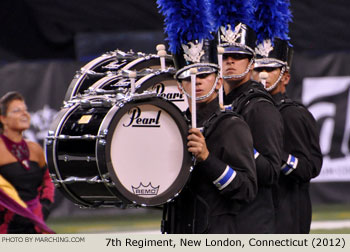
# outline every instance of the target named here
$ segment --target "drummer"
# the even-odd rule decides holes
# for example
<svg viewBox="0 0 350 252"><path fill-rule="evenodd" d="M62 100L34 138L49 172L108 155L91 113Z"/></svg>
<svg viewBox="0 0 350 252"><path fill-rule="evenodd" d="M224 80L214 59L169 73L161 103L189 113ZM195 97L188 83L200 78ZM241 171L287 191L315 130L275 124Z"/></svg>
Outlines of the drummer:
<svg viewBox="0 0 350 252"><path fill-rule="evenodd" d="M192 127L189 131L188 138L188 151L192 153L195 160L193 170L189 181L178 197L164 206L163 232L170 233L236 233L236 218L242 206L253 200L257 192L257 181L253 149L253 141L248 125L234 113L227 111L221 111L218 100L218 92L222 84L222 80L219 76L219 68L217 62L217 47L215 43L207 39L211 35L193 34L191 41L178 37L179 33L172 33L167 28L170 50L173 55L177 72L175 76L178 82L179 88L188 98L189 108L186 112L186 116L192 123ZM168 16L166 26L171 28L171 16ZM197 9L202 9L206 6L197 6ZM200 15L192 15L200 18L206 20ZM183 9L176 11L183 11L187 8L182 5ZM192 86L196 88L192 95Z"/></svg>

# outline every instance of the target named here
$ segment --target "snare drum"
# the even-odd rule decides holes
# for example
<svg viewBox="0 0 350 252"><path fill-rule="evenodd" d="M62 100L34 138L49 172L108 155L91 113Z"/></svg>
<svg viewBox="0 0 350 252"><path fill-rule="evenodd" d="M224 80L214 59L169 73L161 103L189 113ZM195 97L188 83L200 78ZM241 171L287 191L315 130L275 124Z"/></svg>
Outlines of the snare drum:
<svg viewBox="0 0 350 252"><path fill-rule="evenodd" d="M165 99L146 93L118 99L111 96L92 96L84 100L67 103L67 107L62 109L53 123L45 142L45 151L49 169L53 182L66 197L78 205L88 207L111 206L123 207L140 206L154 206L161 205L175 197L185 185L189 177L191 168L191 156L186 148L188 125L180 110L173 104Z"/></svg>

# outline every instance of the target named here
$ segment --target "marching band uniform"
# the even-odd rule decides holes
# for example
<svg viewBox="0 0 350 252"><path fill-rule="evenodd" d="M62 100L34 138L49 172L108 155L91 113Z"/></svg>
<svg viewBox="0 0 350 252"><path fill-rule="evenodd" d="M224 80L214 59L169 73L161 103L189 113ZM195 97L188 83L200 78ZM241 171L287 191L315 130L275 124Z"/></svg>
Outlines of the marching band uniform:
<svg viewBox="0 0 350 252"><path fill-rule="evenodd" d="M193 170L191 178L187 186L173 202L169 204L171 215L168 221L170 225L168 233L237 233L237 215L242 207L256 196L256 176L253 153L253 147L251 135L248 127L245 122L236 115L228 112L227 116L220 115L220 109L217 100L214 100L203 109L198 111L198 126L210 123L209 118L219 116L224 117L218 122L213 124L207 129L206 142L210 153L208 158L204 161L196 164ZM225 175L228 177L222 179L221 185L218 185L216 181ZM229 184L223 182L232 180Z"/></svg>
<svg viewBox="0 0 350 252"><path fill-rule="evenodd" d="M283 164L279 181L279 202L276 214L276 233L310 233L312 209L309 191L309 181L320 174L322 163L322 154L320 150L318 132L315 120L312 115L305 107L290 100L286 94L279 93L273 96L275 100L281 107L280 111L283 118L285 131L284 136L284 148L282 156L282 160ZM282 103L289 103L286 107L282 109Z"/></svg>
<svg viewBox="0 0 350 252"><path fill-rule="evenodd" d="M311 179L319 175L322 164L322 154L320 150L318 132L316 122L311 113L301 104L291 100L287 95L283 86L287 85L289 80L285 82L282 77L284 73L288 73L291 61L292 50L287 41L275 38L273 48L265 55L257 55L257 59L255 65L256 70L267 68L274 69L281 69L280 77L270 86L266 87L272 95L278 107L284 122L284 144L281 165L281 172L277 190L279 197L278 207L276 213L276 233L309 233L310 231L312 209L309 191L309 183ZM261 46L267 47L271 43L263 43Z"/></svg>
<svg viewBox="0 0 350 252"><path fill-rule="evenodd" d="M252 137L248 126L238 115L230 111L221 113L217 98L212 100L207 98L216 97L215 93L218 81L217 44L210 39L210 23L205 15L207 6L205 1L192 1L193 5L189 6L178 1L158 0L158 4L165 15L166 29L170 46L177 72L175 76L179 82L179 86L190 99L196 99L197 104L202 104L197 112L197 122L199 127L203 127L203 134L209 154L205 160L196 161L190 178L187 184L180 194L164 207L163 232L170 233L237 233L236 223L238 214L242 206L255 198L257 186ZM181 83L188 82L191 68L198 70L197 78L207 78L206 75L215 75L215 80L209 93L198 98L189 96ZM188 117L192 116L193 111L189 109L186 113ZM187 13L182 17L181 12ZM183 27L178 25L184 23Z"/></svg>
<svg viewBox="0 0 350 252"><path fill-rule="evenodd" d="M258 179L258 193L254 201L244 207L240 215L239 233L275 233L275 228L274 217L276 200L272 190L273 186L277 184L279 175L283 140L283 124L281 116L275 106L271 96L264 90L262 85L247 78L246 82L241 81L240 85L233 88L231 92L225 94L225 104L231 106L233 110L240 114L249 126L253 137L256 167ZM219 34L219 38L225 38L220 41L221 46L225 48L224 56L234 54L243 54L247 56L249 62L245 74L239 74L237 79L244 78L251 75L250 64L254 61L255 34L253 30L240 22L235 28L235 32L239 34L236 41L231 43L224 40L226 37ZM231 85L228 80L232 78L236 79L236 76L225 75L225 69L224 72L225 85ZM224 59L224 65L227 64Z"/></svg>

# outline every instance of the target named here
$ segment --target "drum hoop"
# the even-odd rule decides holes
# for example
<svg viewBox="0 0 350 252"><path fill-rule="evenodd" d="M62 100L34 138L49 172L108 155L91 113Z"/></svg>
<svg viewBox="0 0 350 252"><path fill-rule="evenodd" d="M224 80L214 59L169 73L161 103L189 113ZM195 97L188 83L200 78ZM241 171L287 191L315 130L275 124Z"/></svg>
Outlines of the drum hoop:
<svg viewBox="0 0 350 252"><path fill-rule="evenodd" d="M112 179L116 182L115 185L118 190L123 196L123 197L137 205L146 206L154 206L163 204L175 197L180 192L187 182L189 177L192 163L191 156L187 150L186 146L188 130L188 125L185 118L183 117L182 113L177 106L163 98L159 97L153 97L140 100L135 100L126 104L120 108L120 111L127 111L133 107L143 105L152 105L157 106L167 112L175 119L180 119L175 121L182 136L182 140L184 144L183 157L182 165L180 171L179 176L175 179L170 187L156 198L145 198L137 196L126 189L121 183L115 173L114 169L113 169L110 155L111 151L110 145L113 134L113 132L109 132L106 138L107 142L102 157L106 162L107 168ZM115 128L122 117L125 113L115 113L109 124L108 128ZM174 189L174 192L171 190Z"/></svg>
<svg viewBox="0 0 350 252"><path fill-rule="evenodd" d="M97 81L91 86L89 87L93 90L97 90L95 89L102 88L102 90L104 86L110 84L111 82L120 78L122 78L121 76L117 75L112 75L110 76L106 76Z"/></svg>
<svg viewBox="0 0 350 252"><path fill-rule="evenodd" d="M158 63L159 63L160 66L160 58L159 56L155 54L151 54L140 58L138 58L130 62L120 69L123 70L137 70L135 71L141 70L148 67L150 63L152 67L153 62ZM166 64L172 66L174 65L173 60L171 56L166 56L165 58Z"/></svg>
<svg viewBox="0 0 350 252"><path fill-rule="evenodd" d="M104 64L113 61L118 60L116 53L111 52L113 53L106 53L94 59L86 64L82 67L79 69L90 70L99 67ZM79 74L79 76L75 75L69 86L65 96L65 101L69 100L77 94L81 86L83 81L85 80L87 76L86 72L81 73L83 74Z"/></svg>
<svg viewBox="0 0 350 252"><path fill-rule="evenodd" d="M173 76L174 76L171 72L167 71L161 71L153 73L152 73L145 76L136 81L135 85L137 93L141 93L147 90L147 89L144 84L150 82L151 82L151 86L155 84L162 82L160 81L174 80L176 81Z"/></svg>

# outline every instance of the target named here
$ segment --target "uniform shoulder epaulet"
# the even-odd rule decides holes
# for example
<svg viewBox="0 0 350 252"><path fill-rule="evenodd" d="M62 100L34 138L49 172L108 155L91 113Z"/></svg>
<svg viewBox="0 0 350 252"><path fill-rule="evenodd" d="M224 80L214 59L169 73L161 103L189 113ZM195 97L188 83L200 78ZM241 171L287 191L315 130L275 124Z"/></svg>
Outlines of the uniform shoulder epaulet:
<svg viewBox="0 0 350 252"><path fill-rule="evenodd" d="M206 137L211 134L214 129L216 128L218 123L224 119L230 117L236 117L241 118L241 116L234 111L233 111L229 109L224 109L226 110L217 111L203 123L203 133L204 137Z"/></svg>
<svg viewBox="0 0 350 252"><path fill-rule="evenodd" d="M290 106L302 107L305 108L305 106L301 103L293 100L289 98L285 98L283 99L277 103L277 108L278 106L279 111L281 111L286 108Z"/></svg>

